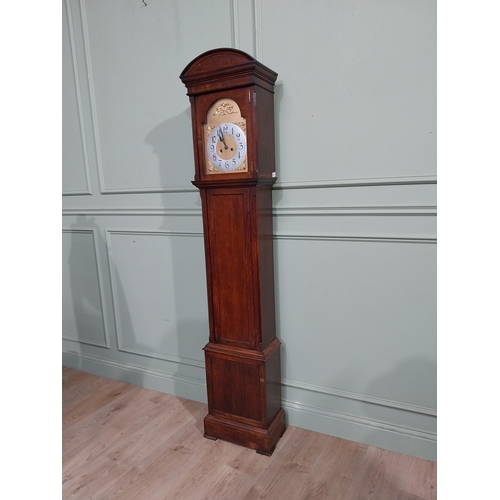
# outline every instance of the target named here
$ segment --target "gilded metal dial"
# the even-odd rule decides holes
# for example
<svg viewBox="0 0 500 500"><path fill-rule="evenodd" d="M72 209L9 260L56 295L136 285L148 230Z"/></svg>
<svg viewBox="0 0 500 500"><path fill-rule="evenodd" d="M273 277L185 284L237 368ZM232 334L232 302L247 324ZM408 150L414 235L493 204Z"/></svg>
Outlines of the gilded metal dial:
<svg viewBox="0 0 500 500"><path fill-rule="evenodd" d="M207 140L207 156L211 164L218 170L224 172L229 172L238 168L246 158L247 150L247 146L246 137L242 129L237 125L233 123L221 123L213 128L210 133Z"/></svg>

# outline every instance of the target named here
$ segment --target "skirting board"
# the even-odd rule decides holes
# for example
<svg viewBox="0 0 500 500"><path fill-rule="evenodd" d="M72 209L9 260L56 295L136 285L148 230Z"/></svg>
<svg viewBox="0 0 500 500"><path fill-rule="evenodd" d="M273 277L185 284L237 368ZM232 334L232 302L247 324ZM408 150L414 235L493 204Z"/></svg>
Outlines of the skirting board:
<svg viewBox="0 0 500 500"><path fill-rule="evenodd" d="M176 374L172 374L135 365L128 363L123 363L90 355L67 351L63 351L62 362L63 366L75 369L138 386L188 399L205 403L207 402L206 389L205 381Z"/></svg>
<svg viewBox="0 0 500 500"><path fill-rule="evenodd" d="M437 461L437 435L377 421L339 413L331 410L285 400L281 403L287 414L287 425L306 429L416 457L433 461ZM72 368L154 390L205 403L207 401L205 381L193 378L158 371L134 365L63 350L62 365Z"/></svg>

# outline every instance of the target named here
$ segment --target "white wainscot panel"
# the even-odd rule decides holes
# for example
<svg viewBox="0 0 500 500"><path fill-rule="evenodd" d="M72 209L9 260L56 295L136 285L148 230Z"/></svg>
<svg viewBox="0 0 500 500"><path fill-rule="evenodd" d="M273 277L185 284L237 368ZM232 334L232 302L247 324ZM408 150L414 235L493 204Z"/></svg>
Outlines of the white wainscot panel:
<svg viewBox="0 0 500 500"><path fill-rule="evenodd" d="M62 184L63 194L69 195L80 194L90 194L87 147L81 107L82 106L79 83L75 77L76 62L75 57L75 43L74 39L71 13L67 9L67 4L63 1L62 6L63 13L62 32L62 107L63 111L62 118Z"/></svg>
<svg viewBox="0 0 500 500"><path fill-rule="evenodd" d="M346 179L417 176L431 176L436 174L436 12L434 0L399 0L332 2L324 0L312 2L260 2L262 12L257 39L262 40L262 62L279 73L275 94L277 155L277 175L283 181Z"/></svg>
<svg viewBox="0 0 500 500"><path fill-rule="evenodd" d="M277 238L276 245L276 280L278 331L284 345L283 364L283 377L294 386L302 387L306 384L338 393L343 391L361 396L361 401L369 397L371 402L398 402L397 407L407 404L427 408L436 408L436 245L429 244L298 240Z"/></svg>
<svg viewBox="0 0 500 500"><path fill-rule="evenodd" d="M93 230L64 230L62 237L62 334L64 339L102 347L108 347L103 310L100 274L96 256L95 235Z"/></svg>
<svg viewBox="0 0 500 500"><path fill-rule="evenodd" d="M160 359L199 366L203 366L202 348L208 340L207 304L203 239L201 234L137 231L112 231L107 232L112 284L112 291L117 330L119 350Z"/></svg>
<svg viewBox="0 0 500 500"><path fill-rule="evenodd" d="M101 188L103 193L145 192L190 189L194 171L193 149L189 99L179 76L186 65L197 55L212 48L231 45L233 36L233 14L230 1L213 3L200 0L185 2L170 0L143 3L135 0L122 0L118 2L85 2L89 53L92 63L94 101L97 118L98 142L100 146L100 166Z"/></svg>

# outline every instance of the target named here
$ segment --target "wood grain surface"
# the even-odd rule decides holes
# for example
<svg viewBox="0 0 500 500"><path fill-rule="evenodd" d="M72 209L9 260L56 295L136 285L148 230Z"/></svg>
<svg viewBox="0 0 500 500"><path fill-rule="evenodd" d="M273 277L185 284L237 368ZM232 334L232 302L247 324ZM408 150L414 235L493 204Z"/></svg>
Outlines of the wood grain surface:
<svg viewBox="0 0 500 500"><path fill-rule="evenodd" d="M321 500L343 499L364 500L436 500L436 463L289 426L271 457L262 456L251 450L219 440L214 441L203 438L203 419L207 411L207 405L63 367L63 403L62 498L89 500L113 499L162 500Z"/></svg>

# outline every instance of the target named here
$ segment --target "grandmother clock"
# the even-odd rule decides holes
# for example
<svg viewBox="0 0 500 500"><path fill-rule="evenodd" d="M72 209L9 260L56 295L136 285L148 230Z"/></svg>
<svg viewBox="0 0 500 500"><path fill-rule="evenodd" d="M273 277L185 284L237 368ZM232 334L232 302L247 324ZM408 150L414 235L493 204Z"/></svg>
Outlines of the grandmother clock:
<svg viewBox="0 0 500 500"><path fill-rule="evenodd" d="M244 52L227 48L208 51L195 58L179 76L186 86L191 105L195 163L194 185L199 188L202 201L210 331L209 342L205 347L206 370L209 414L204 419L204 437L224 440L254 449L261 454L270 455L285 429L285 413L281 406L280 343L275 334L275 315L273 261L272 189L275 180L274 111L274 86L277 74Z"/></svg>

